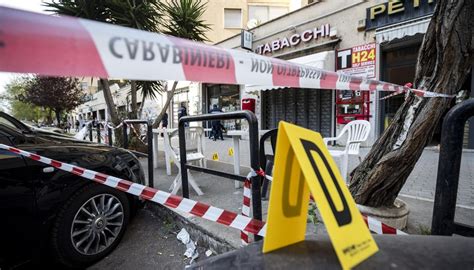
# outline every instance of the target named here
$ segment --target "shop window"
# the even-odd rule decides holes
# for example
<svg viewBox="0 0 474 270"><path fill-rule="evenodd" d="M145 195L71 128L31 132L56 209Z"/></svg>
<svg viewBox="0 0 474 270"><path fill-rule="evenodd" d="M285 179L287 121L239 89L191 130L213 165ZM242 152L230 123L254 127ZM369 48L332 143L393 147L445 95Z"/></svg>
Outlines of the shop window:
<svg viewBox="0 0 474 270"><path fill-rule="evenodd" d="M419 44L383 51L382 56L382 80L401 85L412 82L415 76L417 56L420 44ZM400 95L392 97L385 100L381 101L381 113L380 130L381 132L387 128L391 122L397 111L404 101L404 95ZM383 95L389 95L390 93L384 91Z"/></svg>
<svg viewBox="0 0 474 270"><path fill-rule="evenodd" d="M249 5L248 9L249 11L249 20L253 20L251 19L257 20L258 23L263 23L265 22L281 16L287 13L288 13L288 7L278 6L263 6Z"/></svg>
<svg viewBox="0 0 474 270"><path fill-rule="evenodd" d="M242 13L241 9L226 9L228 8L224 9L224 28L241 28L242 24Z"/></svg>
<svg viewBox="0 0 474 270"><path fill-rule="evenodd" d="M223 112L228 112L240 110L241 106L240 101L240 89L238 85L209 84L206 86L207 90L207 98L208 96L207 105L208 103L207 109L203 113L209 112L213 107L213 105L217 105ZM232 130L241 129L241 120L225 120L227 121L222 121L224 126L228 130Z"/></svg>

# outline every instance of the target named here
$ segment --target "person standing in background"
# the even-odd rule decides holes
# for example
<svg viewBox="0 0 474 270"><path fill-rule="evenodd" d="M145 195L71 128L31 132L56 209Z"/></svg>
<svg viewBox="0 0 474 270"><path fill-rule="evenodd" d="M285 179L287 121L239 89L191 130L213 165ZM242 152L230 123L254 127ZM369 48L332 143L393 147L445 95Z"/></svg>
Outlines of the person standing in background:
<svg viewBox="0 0 474 270"><path fill-rule="evenodd" d="M212 139L215 141L217 139L225 140L223 138L222 126L223 127L220 120L213 120L211 123L212 127L211 134L209 138L213 137ZM219 108L218 108L217 104L214 104L213 107L214 108L210 110L209 113L214 114L224 112Z"/></svg>
<svg viewBox="0 0 474 270"><path fill-rule="evenodd" d="M187 108L185 107L185 103L183 102L182 101L180 109L178 111L178 121L181 117L189 115L187 113ZM189 126L188 125L188 123L185 123L185 127Z"/></svg>
<svg viewBox="0 0 474 270"><path fill-rule="evenodd" d="M168 115L166 111L163 115L162 120L161 118L161 123L162 129L167 129L168 125ZM161 136L162 137L164 136L162 131ZM164 132L166 132L165 130Z"/></svg>

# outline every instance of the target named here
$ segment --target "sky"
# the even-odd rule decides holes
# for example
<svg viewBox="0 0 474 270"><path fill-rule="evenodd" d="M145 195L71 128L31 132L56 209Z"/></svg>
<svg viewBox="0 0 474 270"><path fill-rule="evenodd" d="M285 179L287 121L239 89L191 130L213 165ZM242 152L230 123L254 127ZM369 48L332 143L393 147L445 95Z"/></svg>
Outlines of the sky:
<svg viewBox="0 0 474 270"><path fill-rule="evenodd" d="M13 8L31 11L33 12L44 13L44 7L42 6L43 2L50 2L45 0L0 0L0 6L12 7ZM17 74L11 73L0 72L0 96L5 92L5 87L12 79L21 74ZM1 107L1 100L0 105Z"/></svg>

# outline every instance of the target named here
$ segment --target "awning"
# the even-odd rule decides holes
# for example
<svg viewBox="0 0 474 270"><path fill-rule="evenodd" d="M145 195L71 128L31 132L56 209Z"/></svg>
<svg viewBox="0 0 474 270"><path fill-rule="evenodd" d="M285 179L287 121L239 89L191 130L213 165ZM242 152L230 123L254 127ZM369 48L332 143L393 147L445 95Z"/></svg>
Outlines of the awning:
<svg viewBox="0 0 474 270"><path fill-rule="evenodd" d="M327 51L314 54L296 58L287 61L306 65L313 67L326 70L331 70L331 71L335 70L335 58L334 51ZM287 88L285 87L276 86L254 85L245 85L245 93L250 93L258 91L262 91Z"/></svg>
<svg viewBox="0 0 474 270"><path fill-rule="evenodd" d="M406 22L401 23L378 29L377 29L375 34L377 43L389 42L395 39L400 39L404 37L411 36L421 33L425 33L428 27L429 23L431 19L431 15L427 17L420 18Z"/></svg>

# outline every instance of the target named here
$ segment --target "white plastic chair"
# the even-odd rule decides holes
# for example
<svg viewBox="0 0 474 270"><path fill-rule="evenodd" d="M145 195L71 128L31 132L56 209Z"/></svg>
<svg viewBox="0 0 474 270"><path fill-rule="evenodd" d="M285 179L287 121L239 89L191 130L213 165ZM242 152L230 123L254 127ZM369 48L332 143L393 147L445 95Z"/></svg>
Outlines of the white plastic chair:
<svg viewBox="0 0 474 270"><path fill-rule="evenodd" d="M179 189L180 189L182 185L181 178L182 173L180 163L179 149L173 147L171 143L171 138L179 132L177 130L169 134L166 132L164 132L164 146L167 156L171 159L178 169L178 173L173 182L170 188L172 194L176 194ZM187 162L192 162L197 161L202 162L205 158L202 152L194 152L192 153L187 153L186 158ZM195 181L192 175L189 170L187 170L188 176L188 181L191 186L199 196L204 194ZM187 130L187 134L188 132L192 133L193 132Z"/></svg>
<svg viewBox="0 0 474 270"><path fill-rule="evenodd" d="M185 130L186 145L186 149L187 153L200 153L205 154L205 148L204 129L201 127L187 127ZM177 137L178 133L178 130L174 130L168 134L166 131L162 133L168 135L168 139L164 140L166 171L167 175L171 175L171 169L170 162L171 158L169 155L169 151L166 151L167 147L168 146L175 151L175 153L179 155L179 146L172 147L173 137ZM207 164L206 159L202 159L204 160L199 160L199 165L206 168Z"/></svg>
<svg viewBox="0 0 474 270"><path fill-rule="evenodd" d="M340 133L337 137L325 138L323 140L326 145L331 141L336 141L343 137L346 132L347 134L347 139L344 150L329 150L331 156L341 159L341 174L345 180L347 178L348 164L349 159L349 155L355 155L359 157L359 161L361 161L361 157L359 153L360 145L362 142L366 141L368 137L370 132L371 126L369 122L365 120L356 120L348 123L344 127Z"/></svg>

